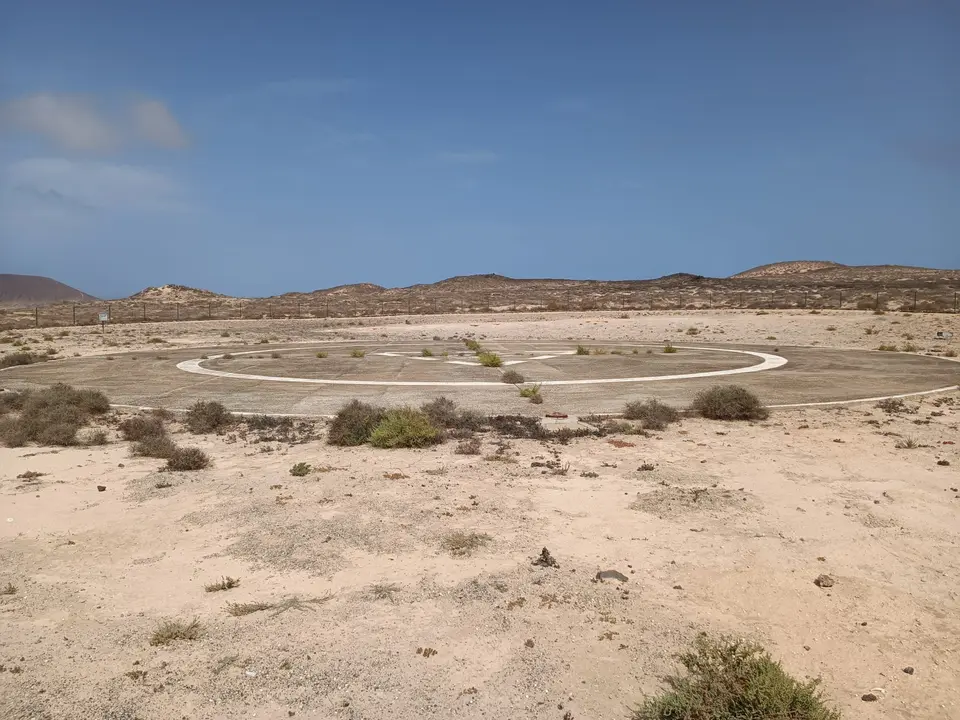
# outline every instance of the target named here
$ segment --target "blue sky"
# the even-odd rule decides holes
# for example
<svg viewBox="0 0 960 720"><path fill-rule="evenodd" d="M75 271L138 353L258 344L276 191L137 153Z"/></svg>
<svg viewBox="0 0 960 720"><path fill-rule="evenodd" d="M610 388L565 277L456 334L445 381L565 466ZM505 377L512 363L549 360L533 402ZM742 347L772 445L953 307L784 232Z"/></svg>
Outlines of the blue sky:
<svg viewBox="0 0 960 720"><path fill-rule="evenodd" d="M953 0L574 2L564 0L463 3L435 0L322 2L48 0L42 3L0 2L0 271L49 275L94 294L119 297L151 284L180 283L233 294L261 295L363 281L397 286L486 271L520 277L645 278L680 271L720 276L785 258L827 260L960 267L960 3Z"/></svg>

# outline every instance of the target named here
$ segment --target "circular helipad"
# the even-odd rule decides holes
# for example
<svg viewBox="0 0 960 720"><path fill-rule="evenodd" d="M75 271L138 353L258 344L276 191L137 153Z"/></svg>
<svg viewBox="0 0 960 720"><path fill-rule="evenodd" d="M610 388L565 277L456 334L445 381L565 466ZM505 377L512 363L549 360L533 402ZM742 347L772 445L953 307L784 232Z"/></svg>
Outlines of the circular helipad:
<svg viewBox="0 0 960 720"><path fill-rule="evenodd" d="M830 404L943 391L956 388L960 379L960 364L943 358L901 353L810 348L678 345L675 352L665 352L662 345L584 341L508 342L484 340L483 348L499 357L500 367L487 366L478 355L455 342L407 343L345 342L164 350L162 356L143 351L104 356L72 358L4 370L0 379L5 386L20 387L62 382L103 390L114 403L139 407L185 408L197 400L217 400L238 412L325 416L353 398L389 405L417 405L444 394L464 406L488 413L566 413L571 415L620 411L626 401L655 397L679 405L687 404L699 390L721 382L747 386L772 407ZM541 384L544 403L536 406L521 398L515 385L503 382L505 371L520 373L527 384Z"/></svg>

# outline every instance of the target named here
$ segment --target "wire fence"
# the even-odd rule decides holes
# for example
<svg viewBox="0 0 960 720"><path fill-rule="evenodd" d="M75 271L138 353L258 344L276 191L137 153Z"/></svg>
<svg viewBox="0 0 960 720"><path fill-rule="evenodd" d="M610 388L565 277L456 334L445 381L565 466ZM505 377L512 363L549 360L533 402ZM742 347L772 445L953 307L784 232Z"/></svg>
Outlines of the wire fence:
<svg viewBox="0 0 960 720"><path fill-rule="evenodd" d="M111 324L180 321L262 319L341 318L411 315L467 314L491 312L531 312L738 309L762 310L785 309L836 309L949 313L960 312L959 293L951 288L881 289L833 289L821 291L788 291L768 289L721 291L683 288L612 292L552 292L536 298L527 293L470 292L452 296L427 296L417 293L366 296L355 298L332 296L322 297L251 299L220 298L187 302L124 300L59 304L0 311L0 329L99 325L102 312Z"/></svg>

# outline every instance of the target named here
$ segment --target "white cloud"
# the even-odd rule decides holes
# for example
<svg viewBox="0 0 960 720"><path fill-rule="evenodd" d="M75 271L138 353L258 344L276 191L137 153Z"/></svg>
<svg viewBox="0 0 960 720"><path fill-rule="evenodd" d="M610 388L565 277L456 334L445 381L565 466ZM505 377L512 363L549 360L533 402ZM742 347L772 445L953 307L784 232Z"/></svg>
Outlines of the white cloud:
<svg viewBox="0 0 960 720"><path fill-rule="evenodd" d="M106 122L89 99L78 96L39 94L10 101L0 108L0 117L5 120L4 124L20 130L34 133L47 137L64 149L76 151L107 151L120 143L120 134Z"/></svg>
<svg viewBox="0 0 960 720"><path fill-rule="evenodd" d="M442 163L452 165L488 165L493 164L499 161L499 154L488 151L467 151L465 152L442 152L437 155L437 159Z"/></svg>
<svg viewBox="0 0 960 720"><path fill-rule="evenodd" d="M76 161L63 158L31 158L14 163L7 168L3 177L4 193L42 198L45 203L55 202L61 206L97 210L147 212L161 212L182 208L180 189L176 182L160 171L138 166L91 161Z"/></svg>
<svg viewBox="0 0 960 720"><path fill-rule="evenodd" d="M162 102L155 100L142 100L133 105L132 110L134 125L140 137L159 146L169 148L184 148L188 143L186 135L177 120Z"/></svg>
<svg viewBox="0 0 960 720"><path fill-rule="evenodd" d="M46 93L16 99L0 104L0 130L6 129L34 134L45 138L61 149L76 152L107 152L132 141L141 140L160 147L171 148L185 147L187 138L179 123L164 103L147 98L130 103L125 111L115 114L105 113L91 97Z"/></svg>

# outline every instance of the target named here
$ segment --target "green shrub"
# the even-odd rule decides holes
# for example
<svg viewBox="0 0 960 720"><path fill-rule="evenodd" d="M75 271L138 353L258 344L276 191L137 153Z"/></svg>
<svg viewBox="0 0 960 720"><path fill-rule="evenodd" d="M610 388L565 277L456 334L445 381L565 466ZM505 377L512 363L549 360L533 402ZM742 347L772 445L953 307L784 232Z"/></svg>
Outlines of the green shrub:
<svg viewBox="0 0 960 720"><path fill-rule="evenodd" d="M200 448L190 447L182 448L177 446L167 460L166 469L172 471L193 471L202 469L207 467L210 462L208 457Z"/></svg>
<svg viewBox="0 0 960 720"><path fill-rule="evenodd" d="M541 392L541 384L537 384L532 386L520 388L519 393L521 397L529 399L530 402L534 404L540 404L544 401Z"/></svg>
<svg viewBox="0 0 960 720"><path fill-rule="evenodd" d="M328 353L323 351L320 351L316 353L316 357L319 359L324 359L328 357Z"/></svg>
<svg viewBox="0 0 960 720"><path fill-rule="evenodd" d="M577 355L583 356L590 355L590 349L580 344L578 344L576 348L575 353Z"/></svg>
<svg viewBox="0 0 960 720"><path fill-rule="evenodd" d="M152 415L139 415L123 420L119 425L120 433L124 440L131 441L140 441L147 437L153 437L157 436L161 437L166 435L166 429L161 419Z"/></svg>
<svg viewBox="0 0 960 720"><path fill-rule="evenodd" d="M502 367L502 359L498 354L491 352L481 352L476 356L480 364L485 367Z"/></svg>
<svg viewBox="0 0 960 720"><path fill-rule="evenodd" d="M197 401L187 411L184 421L189 431L195 434L206 434L219 431L233 423L235 419L222 404L216 401Z"/></svg>
<svg viewBox="0 0 960 720"><path fill-rule="evenodd" d="M663 349L663 353L670 354L676 353L678 352L677 348L672 345L668 343Z"/></svg>
<svg viewBox="0 0 960 720"><path fill-rule="evenodd" d="M482 352L482 347L478 341L471 339L464 339L464 344L467 349L476 353Z"/></svg>
<svg viewBox="0 0 960 720"><path fill-rule="evenodd" d="M338 411L331 422L328 433L328 444L340 446L357 446L366 443L374 429L380 422L384 413L383 409L357 400L353 400Z"/></svg>
<svg viewBox="0 0 960 720"><path fill-rule="evenodd" d="M664 430L668 424L679 421L680 415L678 410L656 399L651 399L643 402L638 401L627 403L624 409L623 415L625 419L642 421L642 428L653 430Z"/></svg>
<svg viewBox="0 0 960 720"><path fill-rule="evenodd" d="M818 688L819 680L799 681L787 674L781 665L759 646L747 642L725 638L713 640L702 634L696 638L691 650L680 655L679 660L687 672L682 676L672 675L665 678L666 690L659 695L647 699L632 711L632 720L840 720L840 713L827 706Z"/></svg>
<svg viewBox="0 0 960 720"><path fill-rule="evenodd" d="M752 392L741 386L733 385L716 386L698 393L695 397L691 407L692 412L705 418L719 420L760 420L768 418L769 412Z"/></svg>
<svg viewBox="0 0 960 720"><path fill-rule="evenodd" d="M911 353L915 353L919 352L919 348L917 345L908 342L903 345L901 349L902 352Z"/></svg>
<svg viewBox="0 0 960 720"><path fill-rule="evenodd" d="M508 369L501 374L501 381L504 383L518 385L525 382L524 376L516 370Z"/></svg>
<svg viewBox="0 0 960 720"><path fill-rule="evenodd" d="M292 466L289 472L292 476L299 477L303 477L309 475L312 470L312 466L308 463L304 462L299 462Z"/></svg>
<svg viewBox="0 0 960 720"><path fill-rule="evenodd" d="M370 442L373 446L381 448L421 448L441 442L443 438L442 433L430 420L426 413L412 408L399 408L388 410L370 435Z"/></svg>
<svg viewBox="0 0 960 720"><path fill-rule="evenodd" d="M365 357L365 351L358 349L353 349L350 353L350 357L355 358L361 358Z"/></svg>
<svg viewBox="0 0 960 720"><path fill-rule="evenodd" d="M421 356L424 357L433 357L434 355L433 351L431 349L427 348L423 348L421 351Z"/></svg>
<svg viewBox="0 0 960 720"><path fill-rule="evenodd" d="M897 350L897 346L894 344L880 344L877 349L879 351L894 352Z"/></svg>

